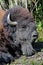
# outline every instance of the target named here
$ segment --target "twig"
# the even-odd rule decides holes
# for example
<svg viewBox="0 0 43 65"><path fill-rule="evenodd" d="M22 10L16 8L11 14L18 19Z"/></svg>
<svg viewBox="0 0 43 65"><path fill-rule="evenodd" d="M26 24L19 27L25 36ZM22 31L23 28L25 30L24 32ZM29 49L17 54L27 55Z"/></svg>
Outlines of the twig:
<svg viewBox="0 0 43 65"><path fill-rule="evenodd" d="M35 4L31 12L33 12L33 11L38 3L40 1L38 0Z"/></svg>
<svg viewBox="0 0 43 65"><path fill-rule="evenodd" d="M2 5L0 1L0 4L3 10L6 11L7 11Z"/></svg>

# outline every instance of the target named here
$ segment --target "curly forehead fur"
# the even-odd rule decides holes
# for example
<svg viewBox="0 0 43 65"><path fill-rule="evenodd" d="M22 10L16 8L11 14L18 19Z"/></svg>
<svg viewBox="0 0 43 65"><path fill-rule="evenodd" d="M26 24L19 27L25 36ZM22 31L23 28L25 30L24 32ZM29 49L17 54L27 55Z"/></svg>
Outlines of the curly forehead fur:
<svg viewBox="0 0 43 65"><path fill-rule="evenodd" d="M13 11L12 13L11 11L11 20L14 20L14 16L16 21L17 20L21 18L22 19L33 18L33 17L29 11L27 11L29 10L21 7L16 8L18 7L14 8Z"/></svg>
<svg viewBox="0 0 43 65"><path fill-rule="evenodd" d="M24 8L21 7L21 6L17 6L13 8L8 10L6 14L4 16L4 23L6 20L8 19L6 19L8 14L10 13L11 17L10 15L10 18L12 21L18 21L16 22L26 20L28 19L28 21L32 20L33 22L33 17L31 13L30 13L28 9Z"/></svg>

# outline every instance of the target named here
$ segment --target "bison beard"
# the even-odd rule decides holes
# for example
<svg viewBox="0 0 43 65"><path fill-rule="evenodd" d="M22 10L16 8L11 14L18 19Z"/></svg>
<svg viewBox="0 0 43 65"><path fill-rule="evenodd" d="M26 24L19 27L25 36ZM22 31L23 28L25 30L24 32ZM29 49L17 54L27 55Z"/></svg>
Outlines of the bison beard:
<svg viewBox="0 0 43 65"><path fill-rule="evenodd" d="M0 38L1 41L0 46L0 61L1 65L5 63L10 63L12 59L13 61L15 57L18 57L23 54L27 56L33 55L35 52L32 46L32 42L37 38L36 25L33 19L33 17L29 11L28 10L28 9L23 8L19 6L15 6L15 7L7 11L3 18L2 25L3 23L3 30L0 34L1 35Z"/></svg>

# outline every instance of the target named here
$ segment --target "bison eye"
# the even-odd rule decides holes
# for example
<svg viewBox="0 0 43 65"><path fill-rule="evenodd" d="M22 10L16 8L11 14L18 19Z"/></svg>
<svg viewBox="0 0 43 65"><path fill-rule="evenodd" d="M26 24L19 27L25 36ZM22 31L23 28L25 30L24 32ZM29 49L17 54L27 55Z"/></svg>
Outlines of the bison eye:
<svg viewBox="0 0 43 65"><path fill-rule="evenodd" d="M10 36L7 37L12 41L13 41L13 38Z"/></svg>
<svg viewBox="0 0 43 65"><path fill-rule="evenodd" d="M26 28L28 26L24 25L23 24L22 28Z"/></svg>

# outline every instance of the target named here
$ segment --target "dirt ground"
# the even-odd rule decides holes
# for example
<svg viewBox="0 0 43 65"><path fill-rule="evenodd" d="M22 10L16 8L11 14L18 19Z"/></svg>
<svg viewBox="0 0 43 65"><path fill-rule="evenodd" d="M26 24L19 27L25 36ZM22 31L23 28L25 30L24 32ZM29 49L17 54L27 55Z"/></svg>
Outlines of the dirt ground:
<svg viewBox="0 0 43 65"><path fill-rule="evenodd" d="M23 56L23 55L19 58L17 59L12 63L10 65L41 65L42 62L43 64L43 42L39 42L35 44L34 47L37 52L36 51L35 55L28 57ZM10 64L6 64L8 65Z"/></svg>

